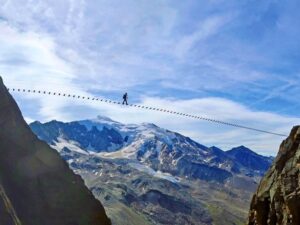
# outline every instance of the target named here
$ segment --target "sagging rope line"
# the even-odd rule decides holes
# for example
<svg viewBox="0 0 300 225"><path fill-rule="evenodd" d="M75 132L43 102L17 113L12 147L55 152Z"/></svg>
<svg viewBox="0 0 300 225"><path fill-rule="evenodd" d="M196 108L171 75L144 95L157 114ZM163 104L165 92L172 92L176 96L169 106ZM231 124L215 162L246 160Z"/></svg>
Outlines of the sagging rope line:
<svg viewBox="0 0 300 225"><path fill-rule="evenodd" d="M132 104L128 104L129 107L133 107L150 110L162 112L176 115L183 116L196 119L220 124L249 130L263 133L270 134L283 137L287 137L288 135L273 132L245 126L237 124L231 123L226 122L205 117L188 114L178 112L165 109L158 108ZM94 97L89 97L77 95L63 93L59 93L48 91L34 90L28 89L24 89L6 88L9 90L7 91L20 92L36 93L39 94L50 95L64 97L80 99L104 102L106 103L115 104L121 105L123 103L119 102L106 99L102 99Z"/></svg>

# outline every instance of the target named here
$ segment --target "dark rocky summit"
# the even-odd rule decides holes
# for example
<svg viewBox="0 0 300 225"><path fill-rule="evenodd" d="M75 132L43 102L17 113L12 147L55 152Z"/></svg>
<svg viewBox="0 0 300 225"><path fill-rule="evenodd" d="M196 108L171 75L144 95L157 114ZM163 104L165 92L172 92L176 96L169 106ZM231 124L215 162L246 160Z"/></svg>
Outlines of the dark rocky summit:
<svg viewBox="0 0 300 225"><path fill-rule="evenodd" d="M55 150L51 149L45 142L39 140L33 133L24 120L20 111L16 103L7 90L0 77L0 122L1 126L0 133L0 225L20 224L25 225L109 225L110 221L107 216L100 202L96 200L92 194L85 185L80 176L74 174L68 166Z"/></svg>
<svg viewBox="0 0 300 225"><path fill-rule="evenodd" d="M272 166L261 181L257 191L254 195L252 201L249 214L248 225L300 225L300 144L300 126L296 126L292 130L289 136L281 145L277 156Z"/></svg>
<svg viewBox="0 0 300 225"><path fill-rule="evenodd" d="M272 164L273 158L260 155L254 152L248 148L244 146L241 146L234 148L226 152L226 154L237 161L243 166L246 168L257 171L261 171L261 175L263 176L265 171L267 171L271 164Z"/></svg>

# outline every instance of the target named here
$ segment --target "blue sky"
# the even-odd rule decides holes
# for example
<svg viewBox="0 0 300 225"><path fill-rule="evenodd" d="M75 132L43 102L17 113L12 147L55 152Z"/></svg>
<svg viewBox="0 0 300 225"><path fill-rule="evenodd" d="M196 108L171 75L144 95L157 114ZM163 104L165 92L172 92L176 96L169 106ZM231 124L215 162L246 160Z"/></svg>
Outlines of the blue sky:
<svg viewBox="0 0 300 225"><path fill-rule="evenodd" d="M298 12L300 2L296 0L283 1L275 0L256 1L252 0L205 0L170 1L166 0L70 0L66 1L0 0L0 73L9 87L36 88L69 92L85 95L94 95L118 100L126 90L131 102L152 105L243 124L282 133L288 133L293 125L299 124L300 74L300 16ZM15 95L24 115L28 121L37 120L46 121L54 119L67 121L95 117L99 114L126 123L152 122L164 127L184 134L206 145L216 145L226 150L238 145L245 145L263 154L276 154L281 138L274 136L236 129L158 113L143 111L138 112L126 108L81 101L74 102L69 100L29 95Z"/></svg>

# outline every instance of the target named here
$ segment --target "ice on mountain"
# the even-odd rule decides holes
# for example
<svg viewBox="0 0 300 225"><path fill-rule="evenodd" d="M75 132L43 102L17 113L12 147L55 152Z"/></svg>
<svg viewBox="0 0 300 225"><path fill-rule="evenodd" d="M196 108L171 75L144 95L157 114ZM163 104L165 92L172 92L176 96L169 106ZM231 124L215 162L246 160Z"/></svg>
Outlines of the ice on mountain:
<svg viewBox="0 0 300 225"><path fill-rule="evenodd" d="M77 152L81 154L87 155L90 154L86 151L80 148L80 144L73 141L69 141L62 138L58 138L58 139L57 143L56 141L54 142L55 144L50 146L59 152L64 148L66 148L72 151Z"/></svg>
<svg viewBox="0 0 300 225"><path fill-rule="evenodd" d="M149 167L145 165L138 163L130 163L129 165L133 168L134 168L142 172L144 172L152 176L163 179L170 181L174 183L176 183L180 182L180 179L176 177L171 175L172 174L162 172L160 171L156 171Z"/></svg>

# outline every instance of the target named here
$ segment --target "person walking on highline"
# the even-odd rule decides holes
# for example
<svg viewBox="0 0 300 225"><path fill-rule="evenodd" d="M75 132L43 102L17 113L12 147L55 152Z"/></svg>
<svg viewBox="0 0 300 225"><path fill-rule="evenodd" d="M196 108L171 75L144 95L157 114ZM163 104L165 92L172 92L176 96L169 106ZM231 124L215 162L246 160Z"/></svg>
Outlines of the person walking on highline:
<svg viewBox="0 0 300 225"><path fill-rule="evenodd" d="M127 91L123 96L123 103L122 103L124 106L125 102L127 106L128 104L127 99L128 101L128 96Z"/></svg>

